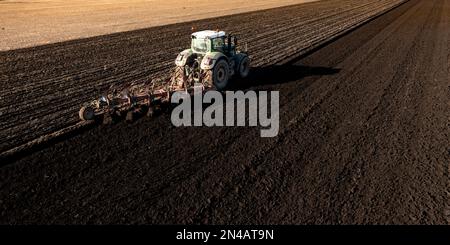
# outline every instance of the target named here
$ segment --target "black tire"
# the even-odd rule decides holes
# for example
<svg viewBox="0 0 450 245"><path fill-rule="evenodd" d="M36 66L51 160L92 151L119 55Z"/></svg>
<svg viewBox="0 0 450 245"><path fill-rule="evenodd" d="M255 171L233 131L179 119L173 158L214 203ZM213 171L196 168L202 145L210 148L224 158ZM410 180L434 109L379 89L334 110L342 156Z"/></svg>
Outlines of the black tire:
<svg viewBox="0 0 450 245"><path fill-rule="evenodd" d="M227 87L229 79L229 66L226 60L225 59L222 59L218 60L213 69L212 74L212 80L214 85L216 89L220 91L225 89Z"/></svg>
<svg viewBox="0 0 450 245"><path fill-rule="evenodd" d="M95 118L95 111L93 107L89 106L84 106L80 108L79 112L79 116L81 120L86 121L94 120Z"/></svg>
<svg viewBox="0 0 450 245"><path fill-rule="evenodd" d="M238 73L239 77L244 78L246 78L248 75L250 71L250 61L248 57L249 56L244 56L241 60L238 69Z"/></svg>

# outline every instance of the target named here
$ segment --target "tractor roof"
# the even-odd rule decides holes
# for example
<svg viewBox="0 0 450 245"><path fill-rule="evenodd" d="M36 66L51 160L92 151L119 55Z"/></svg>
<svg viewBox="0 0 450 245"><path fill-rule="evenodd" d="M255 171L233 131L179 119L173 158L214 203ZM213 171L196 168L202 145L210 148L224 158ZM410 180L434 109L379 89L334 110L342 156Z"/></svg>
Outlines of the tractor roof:
<svg viewBox="0 0 450 245"><path fill-rule="evenodd" d="M201 31L193 33L192 36L199 39L203 39L207 38L212 39L225 36L227 34L223 31L218 31L204 30L206 31Z"/></svg>

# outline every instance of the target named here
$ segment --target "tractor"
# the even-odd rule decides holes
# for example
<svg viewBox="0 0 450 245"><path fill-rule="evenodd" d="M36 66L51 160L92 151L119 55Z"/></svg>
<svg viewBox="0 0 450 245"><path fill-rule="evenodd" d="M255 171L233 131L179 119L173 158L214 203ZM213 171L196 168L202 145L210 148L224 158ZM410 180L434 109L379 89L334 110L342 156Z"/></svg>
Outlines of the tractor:
<svg viewBox="0 0 450 245"><path fill-rule="evenodd" d="M215 31L207 30L193 33L191 36L191 47L179 53L175 61L176 68L172 80L175 86L184 88L192 87L194 83L200 83L207 87L213 87L217 90L224 90L227 86L231 78L236 75L239 77L244 78L248 76L250 68L250 61L246 51L239 51L237 48L238 41L237 37L230 34L228 35L223 31Z"/></svg>

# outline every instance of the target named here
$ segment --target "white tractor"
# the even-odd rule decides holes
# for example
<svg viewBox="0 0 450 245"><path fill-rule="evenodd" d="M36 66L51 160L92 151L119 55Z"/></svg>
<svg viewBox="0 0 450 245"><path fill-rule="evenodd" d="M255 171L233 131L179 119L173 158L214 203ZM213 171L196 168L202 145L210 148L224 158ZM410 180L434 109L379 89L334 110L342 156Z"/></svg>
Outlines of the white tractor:
<svg viewBox="0 0 450 245"><path fill-rule="evenodd" d="M172 78L173 85L187 88L191 87L194 83L201 83L207 87L213 87L217 90L222 90L226 88L231 78L236 75L242 78L248 77L250 69L250 61L246 51L241 51L237 49L237 37L227 34L223 31L215 31L207 30L193 33L191 36L191 47L181 52L177 57L175 61L176 69Z"/></svg>

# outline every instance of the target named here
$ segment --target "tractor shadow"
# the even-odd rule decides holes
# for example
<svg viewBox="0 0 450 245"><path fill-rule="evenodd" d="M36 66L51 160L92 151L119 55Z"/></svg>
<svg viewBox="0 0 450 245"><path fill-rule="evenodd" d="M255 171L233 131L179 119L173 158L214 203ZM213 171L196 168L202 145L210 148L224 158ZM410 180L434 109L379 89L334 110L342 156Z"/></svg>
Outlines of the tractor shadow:
<svg viewBox="0 0 450 245"><path fill-rule="evenodd" d="M243 90L248 89L252 87L256 87L268 85L274 85L297 81L302 84L302 79L307 77L314 76L320 77L321 76L333 75L339 73L341 69L337 68L326 67L316 66L309 66L288 64L286 65L275 65L264 67L252 67L248 78L242 79L233 79L233 80L228 90Z"/></svg>

